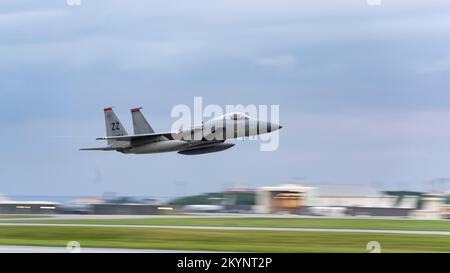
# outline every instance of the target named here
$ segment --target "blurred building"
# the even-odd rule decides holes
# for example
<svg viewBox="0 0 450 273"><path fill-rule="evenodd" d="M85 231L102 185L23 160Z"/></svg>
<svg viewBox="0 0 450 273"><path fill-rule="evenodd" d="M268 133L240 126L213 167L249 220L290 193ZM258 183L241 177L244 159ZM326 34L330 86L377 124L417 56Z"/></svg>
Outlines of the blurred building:
<svg viewBox="0 0 450 273"><path fill-rule="evenodd" d="M422 219L435 219L446 218L446 210L448 210L446 203L446 193L423 193L421 200L421 204L419 208L411 213L411 218Z"/></svg>
<svg viewBox="0 0 450 273"><path fill-rule="evenodd" d="M54 202L40 201L14 201L7 198L0 194L0 214L52 214L57 213L57 208L58 210L59 203Z"/></svg>
<svg viewBox="0 0 450 273"><path fill-rule="evenodd" d="M293 184L284 184L279 186L267 187L262 187L257 190L256 204L253 210L258 213L285 213L309 215L337 217L342 216L370 216L393 217L411 217L423 219L436 219L448 216L450 212L450 197L444 198L441 194L401 191L396 191L382 192L368 185L354 184L323 184L312 187Z"/></svg>
<svg viewBox="0 0 450 273"><path fill-rule="evenodd" d="M0 202L0 214L53 214L57 213L58 206L59 204L54 202L36 201L9 201L5 200Z"/></svg>
<svg viewBox="0 0 450 273"><path fill-rule="evenodd" d="M303 213L305 208L313 205L316 188L312 187L307 187L294 184L282 184L284 185L269 187L263 187L258 189L256 199L255 211L258 213L291 213L298 214Z"/></svg>
<svg viewBox="0 0 450 273"><path fill-rule="evenodd" d="M356 184L326 184L318 186L318 194L315 200L314 205L309 211L319 215L327 215L323 208L327 209L334 208L331 216L388 216L407 217L413 210L417 209L417 196L394 192L387 194L376 189L368 185Z"/></svg>
<svg viewBox="0 0 450 273"><path fill-rule="evenodd" d="M323 184L318 186L317 197L313 205L332 207L393 207L394 198L381 195L379 191L370 186L357 184Z"/></svg>
<svg viewBox="0 0 450 273"><path fill-rule="evenodd" d="M145 198L127 197L105 197L99 202L97 202L91 205L93 214L100 214L123 215L154 215L160 213L159 204L158 200Z"/></svg>
<svg viewBox="0 0 450 273"><path fill-rule="evenodd" d="M446 191L444 195L445 195L445 199L443 207L443 215L442 217L446 219L450 219L450 191Z"/></svg>
<svg viewBox="0 0 450 273"><path fill-rule="evenodd" d="M60 205L58 211L62 214L92 214L94 213L93 209L93 205L103 203L103 199L99 197L87 197L83 198L79 198L72 200L71 200Z"/></svg>
<svg viewBox="0 0 450 273"><path fill-rule="evenodd" d="M223 192L219 192L207 193L198 195L182 197L174 199L169 202L169 205L174 207L182 211L191 212L217 212L240 213L252 213L255 202L256 189L248 188L231 188L233 189L228 189Z"/></svg>
<svg viewBox="0 0 450 273"><path fill-rule="evenodd" d="M94 214L108 215L108 214L113 215L152 215L159 214L158 206L145 204L122 204L104 203L102 204L96 204L92 205Z"/></svg>

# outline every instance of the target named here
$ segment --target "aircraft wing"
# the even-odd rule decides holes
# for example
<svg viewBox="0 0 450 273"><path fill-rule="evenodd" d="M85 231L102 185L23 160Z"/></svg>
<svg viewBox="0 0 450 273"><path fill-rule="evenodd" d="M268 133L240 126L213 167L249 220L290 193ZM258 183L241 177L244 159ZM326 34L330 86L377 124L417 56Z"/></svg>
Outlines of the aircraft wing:
<svg viewBox="0 0 450 273"><path fill-rule="evenodd" d="M83 148L78 150L83 151L112 151L119 150L127 147L99 147L97 148Z"/></svg>
<svg viewBox="0 0 450 273"><path fill-rule="evenodd" d="M145 141L146 140L150 140L161 137L164 137L168 139L173 139L172 134L174 133L151 133L149 134L132 135L120 136L114 136L97 138L97 140L106 140L125 141L134 141L141 140Z"/></svg>

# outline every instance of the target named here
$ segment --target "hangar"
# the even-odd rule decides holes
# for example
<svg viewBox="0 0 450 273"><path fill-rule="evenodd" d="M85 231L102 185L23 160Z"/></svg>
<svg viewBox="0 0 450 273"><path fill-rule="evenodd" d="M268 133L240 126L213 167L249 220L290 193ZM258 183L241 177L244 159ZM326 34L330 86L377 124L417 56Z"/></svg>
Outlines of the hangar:
<svg viewBox="0 0 450 273"><path fill-rule="evenodd" d="M256 201L254 211L258 213L285 213L335 217L346 216L372 216L395 217L406 217L436 219L446 215L444 198L438 194L434 193L427 193L400 191L381 192L368 185L360 184L315 184L316 187L304 186L293 184L284 184L279 186L266 187L262 187L257 190Z"/></svg>
<svg viewBox="0 0 450 273"><path fill-rule="evenodd" d="M284 185L269 187L263 187L258 189L257 193L255 211L259 213L288 213L299 214L306 207L312 204L313 199L316 188L312 187L307 187L294 184L282 184Z"/></svg>
<svg viewBox="0 0 450 273"><path fill-rule="evenodd" d="M50 202L42 201L43 202L35 201L2 201L0 204L0 214L53 214L57 213L58 206L59 204L54 202Z"/></svg>

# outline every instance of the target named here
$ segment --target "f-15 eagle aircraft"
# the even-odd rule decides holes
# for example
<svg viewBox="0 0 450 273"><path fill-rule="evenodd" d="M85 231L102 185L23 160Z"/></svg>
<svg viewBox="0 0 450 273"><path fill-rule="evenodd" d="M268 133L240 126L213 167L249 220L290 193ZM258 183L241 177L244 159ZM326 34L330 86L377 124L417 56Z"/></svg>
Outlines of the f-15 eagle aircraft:
<svg viewBox="0 0 450 273"><path fill-rule="evenodd" d="M117 151L126 154L146 154L168 152L176 151L180 154L187 155L193 155L210 153L222 151L232 147L236 144L224 143L228 139L232 139L251 136L272 132L283 128L279 124L256 120L241 112L231 113L218 117L207 122L201 126L185 129L181 129L177 132L160 133L156 133L147 121L143 115L140 108L131 109L134 131L134 135L128 135L126 130L114 112L112 108L104 108L107 137L96 138L99 140L107 140L108 147L92 148L85 148L79 150L102 151Z"/></svg>

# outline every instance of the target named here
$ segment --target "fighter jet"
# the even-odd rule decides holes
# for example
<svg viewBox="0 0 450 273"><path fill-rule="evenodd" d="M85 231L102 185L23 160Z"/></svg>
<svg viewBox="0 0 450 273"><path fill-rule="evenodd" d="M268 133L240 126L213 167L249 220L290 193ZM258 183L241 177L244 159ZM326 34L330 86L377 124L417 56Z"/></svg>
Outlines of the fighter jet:
<svg viewBox="0 0 450 273"><path fill-rule="evenodd" d="M141 111L143 108L137 108L131 109L132 118L134 130L134 135L128 135L126 130L114 112L111 106L104 109L106 132L106 137L97 138L97 140L107 140L107 147L93 148L84 148L79 150L88 151L117 151L126 154L147 154L169 152L177 152L184 155L194 155L212 153L226 150L236 145L231 143L225 143L226 140L252 136L273 132L282 128L279 124L272 123L255 119L241 112L230 113L213 119L199 126L180 130L176 132L156 133L147 121Z"/></svg>

